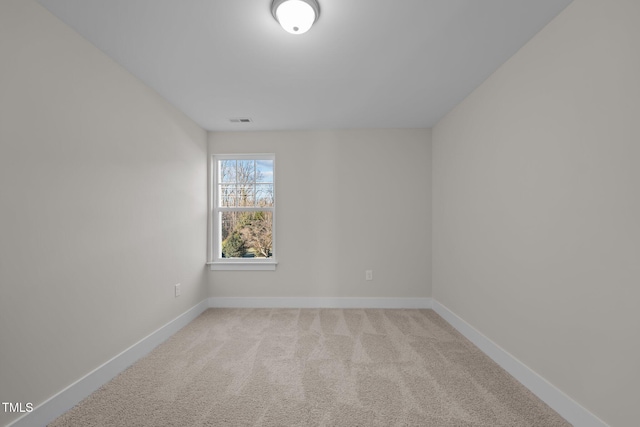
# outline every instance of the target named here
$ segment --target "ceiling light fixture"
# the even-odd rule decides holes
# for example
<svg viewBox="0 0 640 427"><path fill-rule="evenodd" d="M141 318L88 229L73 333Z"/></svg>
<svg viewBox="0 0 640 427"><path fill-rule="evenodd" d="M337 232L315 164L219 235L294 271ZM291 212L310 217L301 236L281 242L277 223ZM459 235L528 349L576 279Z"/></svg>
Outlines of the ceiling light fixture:
<svg viewBox="0 0 640 427"><path fill-rule="evenodd" d="M308 31L317 20L320 12L319 3L315 0L273 0L271 8L272 14L282 27L286 31L292 34L302 34Z"/></svg>

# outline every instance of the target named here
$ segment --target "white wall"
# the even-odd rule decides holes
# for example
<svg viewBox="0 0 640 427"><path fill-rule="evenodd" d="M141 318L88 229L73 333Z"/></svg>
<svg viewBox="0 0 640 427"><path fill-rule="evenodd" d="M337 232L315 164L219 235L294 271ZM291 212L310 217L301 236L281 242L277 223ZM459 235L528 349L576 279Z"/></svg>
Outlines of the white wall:
<svg viewBox="0 0 640 427"><path fill-rule="evenodd" d="M207 297L205 261L206 235L206 132L31 0L1 0L0 5L0 401L40 403ZM182 297L174 299L173 284L182 282ZM0 426L16 417L0 411Z"/></svg>
<svg viewBox="0 0 640 427"><path fill-rule="evenodd" d="M433 131L434 184L433 191L433 297L613 427L638 424L640 338L640 128L637 123L640 116L640 3L636 0L576 0L471 95L437 124Z"/></svg>
<svg viewBox="0 0 640 427"><path fill-rule="evenodd" d="M430 222L431 139L430 130L340 130L336 131L257 132L213 132L209 136L211 154L236 153L276 153L277 255L279 264L275 272L215 271L210 274L211 296L218 297L431 297L430 270ZM365 269L374 269L374 281L365 281Z"/></svg>

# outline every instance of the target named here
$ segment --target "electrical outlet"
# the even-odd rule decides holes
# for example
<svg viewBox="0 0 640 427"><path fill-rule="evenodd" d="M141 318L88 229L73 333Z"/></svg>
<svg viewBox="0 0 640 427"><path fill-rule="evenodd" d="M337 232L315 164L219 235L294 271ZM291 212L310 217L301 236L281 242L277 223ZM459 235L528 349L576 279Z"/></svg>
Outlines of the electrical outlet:
<svg viewBox="0 0 640 427"><path fill-rule="evenodd" d="M181 295L181 285L179 282L177 285L176 283L174 287L175 289L175 297L177 297Z"/></svg>
<svg viewBox="0 0 640 427"><path fill-rule="evenodd" d="M366 270L365 273L365 280L369 281L373 280L373 270Z"/></svg>

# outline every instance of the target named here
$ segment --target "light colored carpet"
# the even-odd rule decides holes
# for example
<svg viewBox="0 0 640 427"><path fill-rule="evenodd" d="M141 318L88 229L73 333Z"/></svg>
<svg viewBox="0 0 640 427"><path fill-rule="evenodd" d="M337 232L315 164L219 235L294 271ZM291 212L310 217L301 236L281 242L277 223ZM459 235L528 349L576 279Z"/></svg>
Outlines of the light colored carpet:
<svg viewBox="0 0 640 427"><path fill-rule="evenodd" d="M49 426L180 426L465 426L469 427L566 426L570 425L486 356L431 310L329 309L209 309L147 356L136 363L54 422Z"/></svg>

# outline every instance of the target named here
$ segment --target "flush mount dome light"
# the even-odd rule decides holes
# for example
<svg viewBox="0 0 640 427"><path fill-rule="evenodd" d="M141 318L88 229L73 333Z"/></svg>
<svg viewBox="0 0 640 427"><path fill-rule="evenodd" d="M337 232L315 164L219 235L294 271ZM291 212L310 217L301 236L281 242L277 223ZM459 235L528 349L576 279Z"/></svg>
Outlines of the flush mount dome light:
<svg viewBox="0 0 640 427"><path fill-rule="evenodd" d="M319 5L316 0L274 0L271 7L272 14L282 27L286 31L292 34L302 34L308 31L317 20L319 16Z"/></svg>

